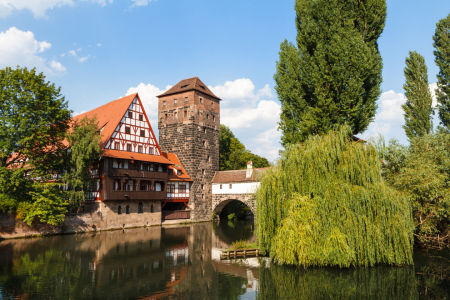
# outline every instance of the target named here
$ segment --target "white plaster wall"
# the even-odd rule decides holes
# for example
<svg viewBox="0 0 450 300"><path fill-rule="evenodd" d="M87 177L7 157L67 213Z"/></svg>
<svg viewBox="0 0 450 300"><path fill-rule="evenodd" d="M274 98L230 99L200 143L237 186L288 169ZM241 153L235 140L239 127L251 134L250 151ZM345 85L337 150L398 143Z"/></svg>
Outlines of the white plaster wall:
<svg viewBox="0 0 450 300"><path fill-rule="evenodd" d="M232 187L230 190L229 185L229 183L222 183L222 189L220 189L220 184L213 184L212 187L212 194L237 194L254 193L259 186L261 184L258 182L251 182L247 183L232 183Z"/></svg>

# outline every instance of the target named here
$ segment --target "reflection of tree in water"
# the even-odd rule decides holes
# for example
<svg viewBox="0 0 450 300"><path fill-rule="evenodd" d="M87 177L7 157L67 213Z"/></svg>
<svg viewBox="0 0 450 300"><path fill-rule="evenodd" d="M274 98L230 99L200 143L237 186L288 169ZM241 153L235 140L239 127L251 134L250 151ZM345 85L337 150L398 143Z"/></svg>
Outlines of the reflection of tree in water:
<svg viewBox="0 0 450 300"><path fill-rule="evenodd" d="M433 252L415 252L414 256L416 276L418 283L420 299L450 299L450 251Z"/></svg>
<svg viewBox="0 0 450 300"><path fill-rule="evenodd" d="M414 268L410 267L387 267L381 266L369 268L343 269L320 268L304 269L287 267L271 264L270 269L260 268L259 279L259 291L257 297L258 300L279 299L357 299L417 299L418 297Z"/></svg>
<svg viewBox="0 0 450 300"><path fill-rule="evenodd" d="M230 245L235 241L242 240L250 240L254 238L253 227L254 226L252 221L246 221L242 220L234 221L229 221L223 220L218 222L214 228L215 233L218 238L223 242Z"/></svg>

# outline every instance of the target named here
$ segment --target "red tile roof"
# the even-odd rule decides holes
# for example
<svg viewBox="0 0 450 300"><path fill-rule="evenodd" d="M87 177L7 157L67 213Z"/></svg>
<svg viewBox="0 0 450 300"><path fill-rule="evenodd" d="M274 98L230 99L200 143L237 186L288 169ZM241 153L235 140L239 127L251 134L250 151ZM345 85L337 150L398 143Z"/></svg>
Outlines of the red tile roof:
<svg viewBox="0 0 450 300"><path fill-rule="evenodd" d="M174 164L165 157L161 155L154 155L139 153L124 151L105 149L107 150L103 150L102 156L114 158L125 159L135 160L139 161L152 162L171 165Z"/></svg>
<svg viewBox="0 0 450 300"><path fill-rule="evenodd" d="M101 132L102 137L101 144L102 150L106 145L117 126L131 104L134 98L139 97L137 93L118 99L110 102L85 113L76 116L71 119L77 121L81 121L85 117L92 118L96 115L96 120L98 123L98 128L103 130Z"/></svg>
<svg viewBox="0 0 450 300"><path fill-rule="evenodd" d="M261 176L264 171L268 169L269 168L255 168L257 169L253 169L252 176L248 178L246 178L246 169L241 170L219 171L216 172L214 177L212 181L212 183L228 183L251 182L255 182L259 181Z"/></svg>
<svg viewBox="0 0 450 300"><path fill-rule="evenodd" d="M169 181L193 181L188 175L184 169L178 158L176 154L172 153L166 153L162 152L162 155L174 164L168 168L175 170L174 171L173 175L169 175ZM181 175L177 175L177 170L181 170Z"/></svg>
<svg viewBox="0 0 450 300"><path fill-rule="evenodd" d="M170 95L184 92L192 90L196 90L208 95L219 100L222 100L213 93L212 93L206 85L197 77L194 77L182 80L170 89L164 93L156 97L159 97L166 96Z"/></svg>

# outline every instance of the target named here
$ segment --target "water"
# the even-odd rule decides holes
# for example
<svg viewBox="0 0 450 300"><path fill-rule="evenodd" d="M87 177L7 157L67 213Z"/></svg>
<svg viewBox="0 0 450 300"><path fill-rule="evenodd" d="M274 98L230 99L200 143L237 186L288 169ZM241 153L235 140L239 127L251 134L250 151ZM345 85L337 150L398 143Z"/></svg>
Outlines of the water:
<svg viewBox="0 0 450 300"><path fill-rule="evenodd" d="M269 261L256 258L236 261L220 261L220 250L229 247L233 241L242 239L255 240L252 223L243 221L235 223L223 221L219 223L203 223L184 226L156 227L73 235L4 241L0 242L0 299L291 299L450 299L450 252L423 253L417 251L414 256L415 266L398 268L381 266L370 268L347 269L319 268L301 269L277 266Z"/></svg>

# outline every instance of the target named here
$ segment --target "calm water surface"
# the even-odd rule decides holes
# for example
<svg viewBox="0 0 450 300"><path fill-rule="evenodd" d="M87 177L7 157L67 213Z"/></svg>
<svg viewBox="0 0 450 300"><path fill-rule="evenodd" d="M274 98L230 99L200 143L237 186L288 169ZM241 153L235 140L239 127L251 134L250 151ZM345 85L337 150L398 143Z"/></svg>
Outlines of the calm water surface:
<svg viewBox="0 0 450 300"><path fill-rule="evenodd" d="M450 252L423 253L415 252L415 267L394 268L382 266L364 269L338 269L322 268L300 269L278 266L265 260L251 259L236 261L220 261L220 249L228 248L234 240L254 240L253 225L248 222L226 222L204 223L185 226L156 227L107 232L4 241L0 242L0 299L291 299L450 299Z"/></svg>

